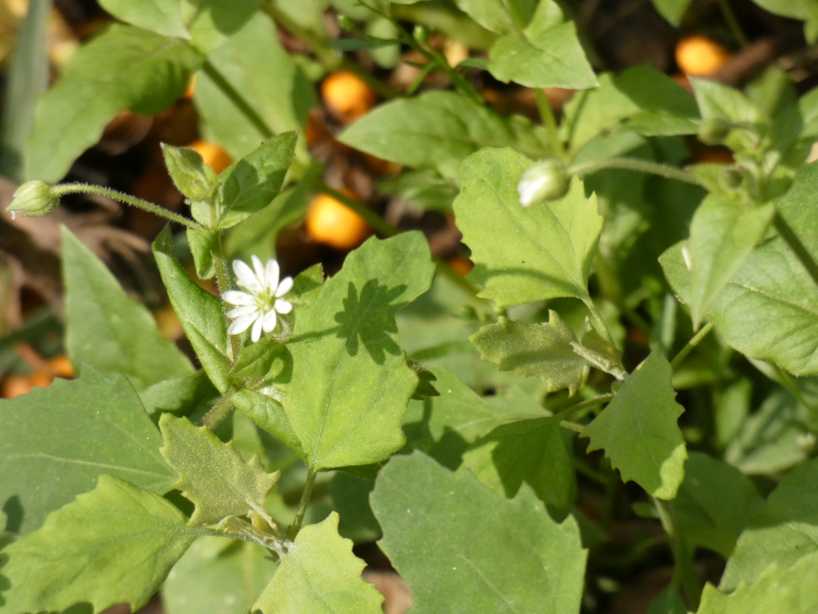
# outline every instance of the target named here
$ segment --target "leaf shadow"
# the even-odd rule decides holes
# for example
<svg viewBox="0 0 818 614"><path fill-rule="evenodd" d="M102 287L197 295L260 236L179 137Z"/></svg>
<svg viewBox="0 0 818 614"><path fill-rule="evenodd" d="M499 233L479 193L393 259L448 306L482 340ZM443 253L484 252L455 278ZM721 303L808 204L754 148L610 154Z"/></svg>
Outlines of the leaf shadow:
<svg viewBox="0 0 818 614"><path fill-rule="evenodd" d="M345 339L347 352L353 356L357 355L361 345L378 365L383 364L387 354L400 355L401 351L394 338L398 331L395 314L404 304L394 302L407 289L405 285L389 288L370 278L359 291L350 281L347 288L347 295L343 302L343 309L333 316L338 325L336 336Z"/></svg>

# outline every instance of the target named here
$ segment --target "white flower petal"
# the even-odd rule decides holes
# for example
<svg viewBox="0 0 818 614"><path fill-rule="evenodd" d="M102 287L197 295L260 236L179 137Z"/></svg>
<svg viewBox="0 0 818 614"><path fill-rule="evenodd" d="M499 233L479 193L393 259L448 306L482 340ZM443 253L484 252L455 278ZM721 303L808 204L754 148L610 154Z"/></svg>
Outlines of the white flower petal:
<svg viewBox="0 0 818 614"><path fill-rule="evenodd" d="M260 287L253 271L245 262L236 259L233 263L233 269L236 276L238 284L243 287L252 292L259 291Z"/></svg>
<svg viewBox="0 0 818 614"><path fill-rule="evenodd" d="M265 279L268 289L274 290L278 286L280 274L280 268L278 262L273 259L267 261L265 272Z"/></svg>
<svg viewBox="0 0 818 614"><path fill-rule="evenodd" d="M253 255L251 258L252 260L253 268L257 282L260 288L266 287L265 267L261 261L257 256Z"/></svg>
<svg viewBox="0 0 818 614"><path fill-rule="evenodd" d="M287 293L292 289L294 283L292 277L284 277L278 285L275 293L275 297L281 297Z"/></svg>
<svg viewBox="0 0 818 614"><path fill-rule="evenodd" d="M254 343L258 341L261 337L263 325L263 318L257 318L253 324L253 327L251 333L251 341Z"/></svg>
<svg viewBox="0 0 818 614"><path fill-rule="evenodd" d="M277 315L275 309L269 311L264 315L263 320L263 327L264 331L268 333L272 332L275 328L277 320Z"/></svg>
<svg viewBox="0 0 818 614"><path fill-rule="evenodd" d="M243 316L236 319L231 323L228 329L228 334L233 335L241 334L243 332L253 324L260 320L254 315L246 315L248 316Z"/></svg>
<svg viewBox="0 0 818 614"><path fill-rule="evenodd" d="M257 307L254 303L253 305L247 305L236 307L232 309L227 312L227 316L232 319L238 318L251 315L255 316L259 313Z"/></svg>
<svg viewBox="0 0 818 614"><path fill-rule="evenodd" d="M242 306L253 305L255 301L254 295L244 292L232 290L225 292L222 296L223 300L231 305Z"/></svg>
<svg viewBox="0 0 818 614"><path fill-rule="evenodd" d="M293 308L292 304L288 301L281 299L277 299L274 304L274 308L276 312L283 314L289 314Z"/></svg>

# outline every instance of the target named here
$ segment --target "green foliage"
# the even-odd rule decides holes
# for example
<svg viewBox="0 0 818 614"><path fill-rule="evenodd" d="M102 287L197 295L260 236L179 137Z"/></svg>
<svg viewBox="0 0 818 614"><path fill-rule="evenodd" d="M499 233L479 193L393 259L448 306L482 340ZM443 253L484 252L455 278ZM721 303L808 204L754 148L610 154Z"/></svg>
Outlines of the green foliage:
<svg viewBox="0 0 818 614"><path fill-rule="evenodd" d="M101 370L117 372L127 376L137 388L143 389L169 378L188 376L192 371L190 363L176 347L160 335L153 318L147 309L126 295L104 264L67 229L62 230L62 253L63 275L66 287L66 343L71 359L81 367L88 366Z"/></svg>
<svg viewBox="0 0 818 614"><path fill-rule="evenodd" d="M374 614L382 611L381 606L382 598L375 589L360 578L365 563L352 554L351 542L338 536L338 514L332 513L323 522L305 528L300 532L289 553L285 555L274 576L252 607L254 612L259 611L263 614L297 614L308 612L332 614L338 612L359 612L363 614Z"/></svg>
<svg viewBox="0 0 818 614"><path fill-rule="evenodd" d="M414 98L396 100L379 107L343 131L339 138L345 144L383 159L414 167L436 167L444 176L455 176L460 162L483 147L513 146L532 155L546 152L543 144L539 143L523 130L516 131L513 124L485 107L459 93L434 91L422 94Z"/></svg>
<svg viewBox="0 0 818 614"><path fill-rule="evenodd" d="M417 384L417 376L407 364L395 340L395 312L429 288L433 271L426 242L419 233L405 233L388 240L371 239L347 257L343 269L323 285L315 300L300 311L292 339L288 346L292 354L293 370L284 405L289 421L300 441L308 463L314 469L366 464L382 460L404 443L399 421Z"/></svg>
<svg viewBox="0 0 818 614"><path fill-rule="evenodd" d="M232 446L223 443L205 427L195 427L189 420L165 414L161 418L159 424L163 440L162 455L179 476L179 482L175 485L183 495L195 504L195 509L190 519L190 524L214 524L228 516L243 516L255 511L265 517L264 502L267 494L276 482L277 475L264 472L257 458L248 464Z"/></svg>
<svg viewBox="0 0 818 614"><path fill-rule="evenodd" d="M27 177L56 181L63 177L76 157L100 138L105 124L121 111L127 109L144 114L157 113L173 103L184 91L191 73L201 63L201 56L183 40L169 40L162 36L128 26L114 25L76 53L56 84L39 101L33 130L26 150L25 173Z"/></svg>
<svg viewBox="0 0 818 614"><path fill-rule="evenodd" d="M125 603L135 610L148 602L172 566L184 553L197 535L185 526L185 517L168 501L115 478L102 474L95 489L50 515L42 528L17 541L3 551L9 560L0 570L11 590L2 594L6 601L2 608L9 612L61 611L73 605L88 602L96 613L118 603Z"/></svg>
<svg viewBox="0 0 818 614"><path fill-rule="evenodd" d="M483 287L479 295L504 306L560 297L574 297L584 300L588 297L586 282L591 269L592 258L603 220L597 211L596 198L585 198L580 180L574 181L568 194L558 201L526 209L520 208L517 186L530 161L522 155L509 149L483 149L463 162L460 178L461 190L454 204L458 226L477 266L476 276Z"/></svg>
<svg viewBox="0 0 818 614"><path fill-rule="evenodd" d="M527 487L523 487L515 499L509 500L483 486L467 472L453 474L417 451L410 456L395 456L380 473L371 499L375 514L384 531L381 547L411 587L415 611L421 613L445 610L455 603L461 611L528 611L579 612L586 553L581 547L578 528L573 518L556 523Z"/></svg>
<svg viewBox="0 0 818 614"><path fill-rule="evenodd" d="M682 434L676 422L684 410L675 400L675 393L671 385L671 366L660 353L654 352L626 378L608 406L584 431L591 441L587 451L603 450L613 466L618 469L624 481L633 480L653 496L663 499L673 499L684 477L684 468L687 452Z"/></svg>
<svg viewBox="0 0 818 614"><path fill-rule="evenodd" d="M0 433L0 498L8 514L9 529L23 534L39 527L47 515L69 502L76 496L93 488L100 475L111 475L153 492L164 493L173 487L177 477L158 453L159 433L148 417L133 386L121 375L99 373L89 367L78 380L71 382L58 380L50 387L13 400L0 401L0 416L3 426Z"/></svg>

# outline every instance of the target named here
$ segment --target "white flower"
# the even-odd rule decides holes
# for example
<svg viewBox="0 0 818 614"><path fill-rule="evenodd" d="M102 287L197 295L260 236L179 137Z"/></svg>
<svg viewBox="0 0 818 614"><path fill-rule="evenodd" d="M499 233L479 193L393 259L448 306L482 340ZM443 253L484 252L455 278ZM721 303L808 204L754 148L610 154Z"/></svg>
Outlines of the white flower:
<svg viewBox="0 0 818 614"><path fill-rule="evenodd" d="M280 269L276 260L271 259L264 265L258 257L252 256L253 268L238 260L233 261L233 269L237 278L237 284L245 291L233 290L225 292L222 297L225 302L233 306L226 314L232 321L227 332L232 335L239 335L252 326L251 337L252 342L256 342L261 338L262 332L269 333L275 329L278 319L278 314L289 314L292 310L292 303L281 298L290 291L293 285L293 280L290 276L280 280Z"/></svg>

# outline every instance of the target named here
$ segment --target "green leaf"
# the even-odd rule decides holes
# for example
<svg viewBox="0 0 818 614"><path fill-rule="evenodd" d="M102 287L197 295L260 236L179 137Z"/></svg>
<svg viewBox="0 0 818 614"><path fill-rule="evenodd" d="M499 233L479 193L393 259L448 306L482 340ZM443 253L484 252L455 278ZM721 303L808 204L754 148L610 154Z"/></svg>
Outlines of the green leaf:
<svg viewBox="0 0 818 614"><path fill-rule="evenodd" d="M584 89L597 86L597 80L579 41L574 24L565 20L559 7L553 0L543 0L539 5L531 21L522 32L514 32L501 37L490 47L488 69L495 78L503 82L513 81L528 87L561 87L573 89Z"/></svg>
<svg viewBox="0 0 818 614"><path fill-rule="evenodd" d="M257 427L274 436L291 449L304 456L303 450L300 442L292 427L285 411L281 404L268 396L254 390L244 389L235 394L231 399L236 410L251 420Z"/></svg>
<svg viewBox="0 0 818 614"><path fill-rule="evenodd" d="M254 544L232 542L228 539L216 537L205 537L197 540L171 570L162 588L162 603L166 614L200 614L207 612L222 614L247 614L258 595L268 583L276 568L276 564L270 559L268 551Z"/></svg>
<svg viewBox="0 0 818 614"><path fill-rule="evenodd" d="M64 176L75 159L86 149L98 141L106 124L119 112L126 109L145 115L152 115L171 105L186 89L191 72L201 63L201 57L187 43L128 26L114 25L75 53L56 84L42 98L38 104L34 126L26 152L26 177L55 182Z"/></svg>
<svg viewBox="0 0 818 614"><path fill-rule="evenodd" d="M395 312L429 288L434 270L425 238L419 232L408 232L387 240L371 238L347 257L342 270L323 284L316 299L297 313L294 333L288 345L293 361L292 379L286 391L284 406L291 425L301 442L308 463L314 470L377 462L400 448L404 441L400 425L407 403L417 384L417 375L407 364L396 341Z"/></svg>
<svg viewBox="0 0 818 614"><path fill-rule="evenodd" d="M233 164L220 175L216 204L220 213L219 226L226 228L236 224L270 204L279 192L292 160L297 137L295 133L287 132L264 142L253 151Z"/></svg>
<svg viewBox="0 0 818 614"><path fill-rule="evenodd" d="M201 413L208 408L217 395L217 392L204 372L197 371L185 376L169 378L140 391L140 398L148 414L157 414L165 412L181 415L187 415L193 413Z"/></svg>
<svg viewBox="0 0 818 614"><path fill-rule="evenodd" d="M722 593L709 584L705 586L697 614L746 614L750 612L779 612L789 614L811 614L818 610L818 593L814 587L815 568L818 563L818 554L813 554L803 558L791 567L787 568L772 566L754 583L740 586L737 590L729 594Z"/></svg>
<svg viewBox="0 0 818 614"><path fill-rule="evenodd" d="M177 418L169 414L162 414L159 424L163 439L161 454L179 474L178 490L196 505L190 521L193 525L215 524L229 516L244 516L254 511L263 517L267 516L264 506L266 496L277 480L277 474L269 474L264 471L256 457L247 463L233 447L220 441L212 431L205 427L197 427L185 418Z"/></svg>
<svg viewBox="0 0 818 614"><path fill-rule="evenodd" d="M15 47L8 65L6 77L3 114L0 120L0 174L20 182L22 179L24 147L33 125L36 101L48 87L49 78L48 35L48 25L53 6L52 0L42 0L29 5L24 19L16 33Z"/></svg>
<svg viewBox="0 0 818 614"><path fill-rule="evenodd" d="M305 527L299 532L291 549L283 558L272 580L252 607L254 612L260 611L264 614L336 614L348 612L358 614L374 614L382 612L381 604L383 600L375 588L362 580L361 574L366 564L352 554L352 542L338 535L338 514L333 512L320 523Z"/></svg>
<svg viewBox="0 0 818 614"><path fill-rule="evenodd" d="M742 421L739 428L730 441L725 454L726 460L747 474L762 474L773 475L795 466L808 458L811 446L803 444L810 441L808 424L811 412L787 392L783 390L776 390L765 399L758 410Z"/></svg>
<svg viewBox="0 0 818 614"><path fill-rule="evenodd" d="M167 37L174 37L187 38L189 35L182 16L180 0L148 0L136 3L131 0L100 0L100 6L119 19L141 28L152 31Z"/></svg>
<svg viewBox="0 0 818 614"><path fill-rule="evenodd" d="M568 194L560 200L529 208L520 207L517 188L520 178L531 163L526 157L509 149L484 149L465 160L461 168L461 191L454 203L457 225L472 253L472 258L480 268L477 274L484 283L479 296L493 299L500 307L560 297L575 297L587 300L588 294L586 285L603 220L597 210L596 197L585 198L582 182L574 178Z"/></svg>
<svg viewBox="0 0 818 614"><path fill-rule="evenodd" d="M502 147L514 145L519 139L509 123L489 109L455 92L433 91L411 98L395 100L380 106L344 130L338 138L342 143L380 158L412 167L437 168L445 176L455 176L460 162L484 146Z"/></svg>
<svg viewBox="0 0 818 614"><path fill-rule="evenodd" d="M173 257L170 230L166 227L155 240L153 246L153 253L172 305L206 373L218 390L223 393L227 390L230 361L227 354L228 344L225 320L221 303L218 298L208 293L191 280L177 260Z"/></svg>
<svg viewBox="0 0 818 614"><path fill-rule="evenodd" d="M189 148L179 148L163 143L161 147L166 168L177 189L187 198L197 201L206 200L210 198L216 186L216 179L212 170L204 164L202 157L197 151ZM201 223L208 223L210 220L197 220Z"/></svg>
<svg viewBox="0 0 818 614"><path fill-rule="evenodd" d="M339 530L340 535L359 543L375 542L383 535L369 504L369 499L379 467L373 466L370 472L366 472L364 468L356 468L352 471L336 471L329 483L328 488L334 510L340 515Z"/></svg>
<svg viewBox="0 0 818 614"><path fill-rule="evenodd" d="M522 488L516 498L508 500L481 484L468 472L453 474L422 454L415 451L412 455L393 457L379 475L370 500L385 535L379 544L411 589L413 596L413 611L419 614L446 612L556 612L567 614L579 612L586 558L576 522L571 516L561 523L555 523L526 486Z"/></svg>
<svg viewBox="0 0 818 614"><path fill-rule="evenodd" d="M67 229L63 228L61 233L63 275L66 287L66 345L72 361L81 367L90 366L96 369L126 375L140 390L168 378L190 375L193 370L187 358L169 341L162 337L150 312L143 306L127 296L103 263Z"/></svg>
<svg viewBox="0 0 818 614"><path fill-rule="evenodd" d="M439 395L422 400L412 401L405 417L405 430L411 447L422 450L447 466L456 467L460 462L459 453L465 450L467 444L473 444L499 426L513 422L541 418L545 414L540 406L532 407L517 403L510 403L502 399L495 405L480 397L449 370L442 367L431 368L434 379L433 384Z"/></svg>
<svg viewBox="0 0 818 614"><path fill-rule="evenodd" d="M605 74L600 77L598 89L579 93L566 104L564 121L562 127L565 139L570 143L572 150L577 150L597 135L620 126L645 135L672 135L696 133L699 114L693 97L668 76L650 66L636 66L627 69L618 74Z"/></svg>
<svg viewBox="0 0 818 614"><path fill-rule="evenodd" d="M142 406L136 392L126 378L113 374L105 375L87 367L79 379L73 381L57 380L47 389L35 390L24 396L0 402L0 503L9 514L10 530L26 533L40 526L47 514L69 502L77 495L93 488L98 476L103 473L127 480L140 487L160 494L172 489L176 476L159 454L160 436Z"/></svg>
<svg viewBox="0 0 818 614"><path fill-rule="evenodd" d="M197 276L202 279L209 279L214 277L216 273L215 264L213 260L213 254L217 250L218 246L219 231L206 228L187 228L186 235L188 246L192 255Z"/></svg>
<svg viewBox="0 0 818 614"><path fill-rule="evenodd" d="M760 124L766 121L757 107L746 95L737 89L703 78L690 78L690 82L703 119L718 119L737 124L743 124L743 126L732 128L722 142L735 151L752 150L756 147L756 136L746 129Z"/></svg>
<svg viewBox="0 0 818 614"><path fill-rule="evenodd" d="M652 0L654 6L659 13L670 23L675 26L679 26L692 0Z"/></svg>
<svg viewBox="0 0 818 614"><path fill-rule="evenodd" d="M574 352L572 345L577 343L573 333L560 319L556 312L549 310L549 321L543 324L505 321L484 326L469 339L478 349L484 359L494 363L502 370L510 370L524 375L541 377L545 384L545 391L550 392L566 388L573 391L582 379L587 370L587 363Z"/></svg>
<svg viewBox="0 0 818 614"><path fill-rule="evenodd" d="M168 501L110 476L101 475L95 490L78 496L74 501L49 516L42 528L17 541L3 551L10 559L0 572L8 580L9 590L3 594L5 612L61 611L78 603L90 603L96 613L115 604L126 603L135 611L149 601L173 565L195 539L196 534L185 525L185 517Z"/></svg>
<svg viewBox="0 0 818 614"><path fill-rule="evenodd" d="M717 552L725 558L729 557L740 535L763 502L751 481L734 467L699 452L691 452L686 463L684 479L675 498L669 505L674 521L674 526L690 545L701 546Z"/></svg>
<svg viewBox="0 0 818 614"><path fill-rule="evenodd" d="M275 23L260 11L256 11L251 18L229 37L224 44L208 56L209 70L198 73L194 101L202 119L206 136L226 148L236 160L257 148L260 142L280 133L293 130L302 135L309 110L314 106L314 94L311 86L293 60L280 45ZM228 16L236 10L234 1L226 4L220 0L212 4ZM305 153L303 137L299 146L301 156Z"/></svg>
<svg viewBox="0 0 818 614"><path fill-rule="evenodd" d="M516 422L498 427L471 449L463 454L463 466L471 470L479 480L507 498L515 497L523 484L527 484L540 500L562 512L567 512L573 504L576 496L576 483L573 466L573 459L558 420L553 418L540 418Z"/></svg>
<svg viewBox="0 0 818 614"><path fill-rule="evenodd" d="M698 208L691 223L690 238L688 243L691 265L691 282L690 305L694 327L697 329L718 293L722 290L766 232L775 211L772 205L748 208L734 202L708 197Z"/></svg>
<svg viewBox="0 0 818 614"><path fill-rule="evenodd" d="M512 7L505 3L492 0L454 0L457 7L486 29L501 34L507 33L515 29L515 17L528 20L533 12L536 3L529 0L517 1L515 5L520 5L516 15L511 11Z"/></svg>
<svg viewBox="0 0 818 614"><path fill-rule="evenodd" d="M757 581L769 565L775 564L781 568L788 568L805 556L818 554L818 471L818 460L812 459L797 467L784 478L769 496L763 508L756 511L749 526L740 536L733 555L729 560L720 584L721 590L732 590L743 584Z"/></svg>
<svg viewBox="0 0 818 614"><path fill-rule="evenodd" d="M663 356L655 351L627 377L609 405L585 428L585 435L590 438L588 452L601 449L620 472L623 481L634 481L650 494L660 499L673 499L684 477L684 465L688 454L677 421L684 410L675 400L675 394L671 385L671 366Z"/></svg>

